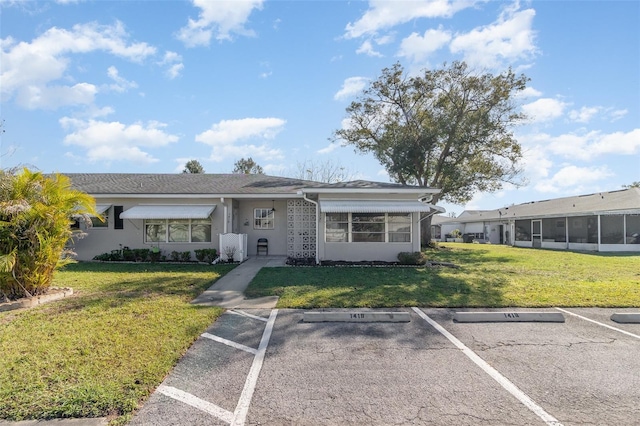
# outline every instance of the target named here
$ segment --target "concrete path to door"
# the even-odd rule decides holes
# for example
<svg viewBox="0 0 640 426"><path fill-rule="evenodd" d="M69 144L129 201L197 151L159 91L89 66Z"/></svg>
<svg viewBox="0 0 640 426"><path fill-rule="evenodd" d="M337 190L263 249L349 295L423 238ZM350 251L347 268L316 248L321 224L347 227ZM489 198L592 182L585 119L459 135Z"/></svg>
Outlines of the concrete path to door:
<svg viewBox="0 0 640 426"><path fill-rule="evenodd" d="M274 309L279 298L276 296L270 296L261 298L249 299L245 299L244 292L249 284L261 268L266 267L274 267L285 266L286 258L282 256L256 256L250 258L241 264L217 281L209 288L191 302L192 304L206 306L217 306L229 309L243 308L264 309Z"/></svg>

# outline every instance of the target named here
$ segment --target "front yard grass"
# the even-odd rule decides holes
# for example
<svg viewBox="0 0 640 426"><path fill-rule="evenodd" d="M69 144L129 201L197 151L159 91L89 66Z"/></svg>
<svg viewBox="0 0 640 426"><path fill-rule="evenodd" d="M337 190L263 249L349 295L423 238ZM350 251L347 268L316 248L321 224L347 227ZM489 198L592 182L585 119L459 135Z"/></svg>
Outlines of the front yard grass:
<svg viewBox="0 0 640 426"><path fill-rule="evenodd" d="M142 400L152 392L196 338L222 313L223 309L193 306L188 303L234 266L222 265L114 264L82 263L68 266L55 275L54 286L74 288L73 297L27 310L0 313L0 418L11 420L109 416L114 424L124 424Z"/></svg>
<svg viewBox="0 0 640 426"><path fill-rule="evenodd" d="M517 248L510 246L446 243L444 249L427 251L426 256L433 261L451 262L460 265L459 269L444 267L379 268L375 267L337 267L263 268L254 279L246 292L247 297L280 296L278 308L381 307L401 307L405 306L440 307L640 307L640 255L625 253L585 253Z"/></svg>

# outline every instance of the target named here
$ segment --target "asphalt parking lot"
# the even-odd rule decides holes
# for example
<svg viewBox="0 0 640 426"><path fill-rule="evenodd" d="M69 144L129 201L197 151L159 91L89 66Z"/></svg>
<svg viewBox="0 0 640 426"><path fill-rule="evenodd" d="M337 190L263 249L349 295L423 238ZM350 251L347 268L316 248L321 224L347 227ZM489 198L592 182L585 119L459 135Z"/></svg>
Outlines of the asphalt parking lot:
<svg viewBox="0 0 640 426"><path fill-rule="evenodd" d="M201 336L133 419L131 425L216 425L220 424L277 425L283 424L312 425L356 424L361 425L418 424L443 425L585 425L640 425L640 324L619 324L609 319L612 313L630 311L622 309L565 309L565 323L458 323L453 321L454 309L429 309L403 308L385 311L410 312L410 321L398 323L334 322L304 322L302 310L254 310L228 311ZM373 312L381 310L353 310L348 312ZM509 312L534 311L530 309L514 309Z"/></svg>

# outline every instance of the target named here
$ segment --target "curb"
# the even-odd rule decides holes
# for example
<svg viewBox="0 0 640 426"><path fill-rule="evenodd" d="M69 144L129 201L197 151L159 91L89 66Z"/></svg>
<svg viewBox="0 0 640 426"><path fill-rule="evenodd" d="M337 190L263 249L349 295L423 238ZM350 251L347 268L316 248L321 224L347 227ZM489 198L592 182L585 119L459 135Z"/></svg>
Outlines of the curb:
<svg viewBox="0 0 640 426"><path fill-rule="evenodd" d="M410 322L410 312L357 312L303 312L303 322Z"/></svg>
<svg viewBox="0 0 640 426"><path fill-rule="evenodd" d="M631 323L640 324L640 313L615 313L611 315L610 319L615 322L620 323Z"/></svg>
<svg viewBox="0 0 640 426"><path fill-rule="evenodd" d="M31 297L18 300L13 302L9 302L0 304L0 312L9 311L24 308L28 308L67 297L73 295L73 290L70 288L51 288L51 293Z"/></svg>
<svg viewBox="0 0 640 426"><path fill-rule="evenodd" d="M108 424L107 417L100 417L98 418L77 418L63 419L41 420L28 420L12 422L4 420L0 420L0 426L104 426Z"/></svg>
<svg viewBox="0 0 640 426"><path fill-rule="evenodd" d="M480 322L557 322L564 323L565 319L562 313L558 312L456 312L454 315L454 321L463 323Z"/></svg>

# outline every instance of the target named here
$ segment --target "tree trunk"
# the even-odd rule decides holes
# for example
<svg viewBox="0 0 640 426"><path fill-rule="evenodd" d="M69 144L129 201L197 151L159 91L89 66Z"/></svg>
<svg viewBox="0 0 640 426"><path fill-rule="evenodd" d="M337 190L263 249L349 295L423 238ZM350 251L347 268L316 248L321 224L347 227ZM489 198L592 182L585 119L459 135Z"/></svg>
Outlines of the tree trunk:
<svg viewBox="0 0 640 426"><path fill-rule="evenodd" d="M421 216L421 223L420 221L421 226L420 230L421 246L423 248L429 246L432 238L431 227L431 223L433 215L430 213L422 213Z"/></svg>

